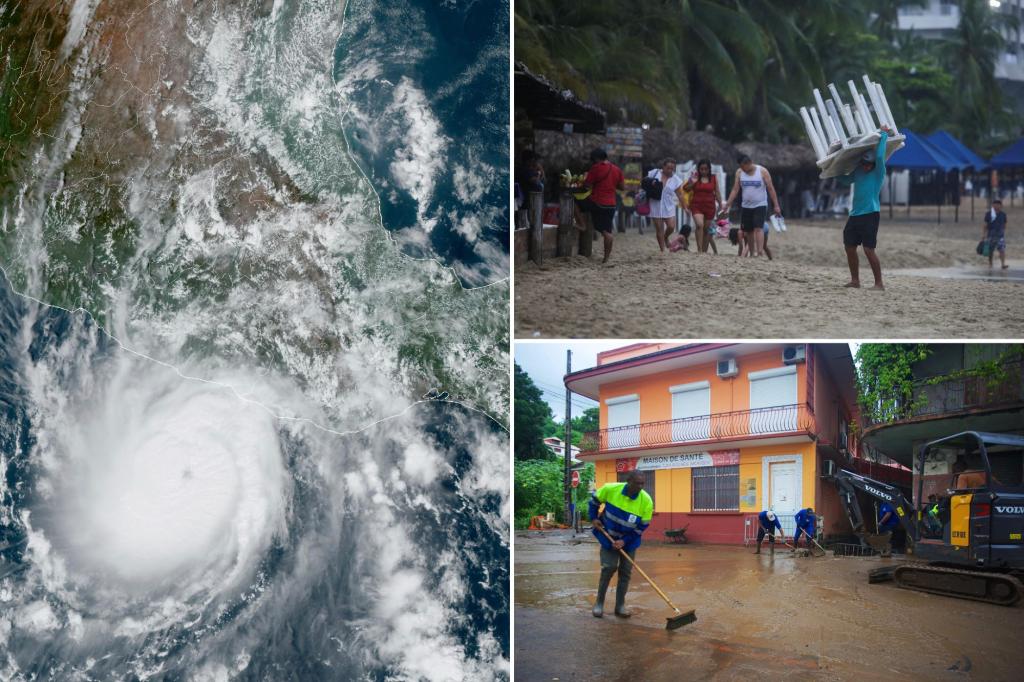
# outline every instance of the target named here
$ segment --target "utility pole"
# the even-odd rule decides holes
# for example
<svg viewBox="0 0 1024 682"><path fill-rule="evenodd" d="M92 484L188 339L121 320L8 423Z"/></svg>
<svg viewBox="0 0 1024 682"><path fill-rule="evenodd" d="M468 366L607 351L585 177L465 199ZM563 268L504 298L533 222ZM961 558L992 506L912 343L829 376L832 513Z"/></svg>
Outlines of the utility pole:
<svg viewBox="0 0 1024 682"><path fill-rule="evenodd" d="M572 446L571 441L571 393L566 386L566 393L564 427L564 442L563 446L564 462L564 479L563 483L564 491L566 525L570 525L575 528L575 520L573 515L571 477L570 467L572 458L571 453ZM566 374L571 373L571 350L567 349L566 362Z"/></svg>

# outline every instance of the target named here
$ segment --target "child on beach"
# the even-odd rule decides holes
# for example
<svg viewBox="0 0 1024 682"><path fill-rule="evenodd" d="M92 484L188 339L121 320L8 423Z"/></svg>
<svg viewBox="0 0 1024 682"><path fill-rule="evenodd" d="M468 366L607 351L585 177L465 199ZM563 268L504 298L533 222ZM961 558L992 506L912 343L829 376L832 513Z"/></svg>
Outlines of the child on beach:
<svg viewBox="0 0 1024 682"><path fill-rule="evenodd" d="M1007 269L1005 250L1005 233L1007 218L1006 214L1002 210L1002 203L999 198L995 198L992 203L991 210L985 214L985 224L983 228L983 239L988 241L988 250L989 266L993 268L993 260L994 252L998 250L1002 269Z"/></svg>

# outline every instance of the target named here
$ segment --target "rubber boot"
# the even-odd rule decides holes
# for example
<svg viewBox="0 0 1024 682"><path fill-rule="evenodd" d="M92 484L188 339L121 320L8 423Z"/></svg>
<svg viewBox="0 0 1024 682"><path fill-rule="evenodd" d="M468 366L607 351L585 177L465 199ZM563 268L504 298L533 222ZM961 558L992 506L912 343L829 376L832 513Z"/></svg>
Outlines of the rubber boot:
<svg viewBox="0 0 1024 682"><path fill-rule="evenodd" d="M599 618L603 617L603 610L607 589L613 572L602 570L599 582L597 597L592 610L592 616Z"/></svg>
<svg viewBox="0 0 1024 682"><path fill-rule="evenodd" d="M756 546L756 552L755 550L754 554L760 554L761 552L761 544L759 541Z"/></svg>
<svg viewBox="0 0 1024 682"><path fill-rule="evenodd" d="M629 585L629 580L623 581L620 576L616 589L615 600L615 616L623 618L628 618L632 615L630 611L625 608L625 598Z"/></svg>

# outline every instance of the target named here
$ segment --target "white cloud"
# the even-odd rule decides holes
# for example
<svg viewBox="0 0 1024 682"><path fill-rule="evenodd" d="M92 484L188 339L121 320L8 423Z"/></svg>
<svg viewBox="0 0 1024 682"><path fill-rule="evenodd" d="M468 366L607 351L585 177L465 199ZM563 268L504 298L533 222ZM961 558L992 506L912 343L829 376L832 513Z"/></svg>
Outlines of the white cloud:
<svg viewBox="0 0 1024 682"><path fill-rule="evenodd" d="M423 485L429 484L435 480L442 469L447 469L447 466L435 451L422 442L414 441L406 446L403 456L403 470L406 476L416 483Z"/></svg>
<svg viewBox="0 0 1024 682"><path fill-rule="evenodd" d="M49 604L41 599L28 604L17 611L14 618L14 626L34 634L38 634L56 629L60 626L57 618Z"/></svg>
<svg viewBox="0 0 1024 682"><path fill-rule="evenodd" d="M390 110L391 115L399 115L404 121L405 134L400 147L396 149L390 169L394 181L411 195L418 202L418 218L421 223L429 222L426 213L434 192L437 176L445 165L444 156L448 141L441 131L441 125L432 112L428 101L423 91L415 86L409 78L403 77L394 90L394 102Z"/></svg>

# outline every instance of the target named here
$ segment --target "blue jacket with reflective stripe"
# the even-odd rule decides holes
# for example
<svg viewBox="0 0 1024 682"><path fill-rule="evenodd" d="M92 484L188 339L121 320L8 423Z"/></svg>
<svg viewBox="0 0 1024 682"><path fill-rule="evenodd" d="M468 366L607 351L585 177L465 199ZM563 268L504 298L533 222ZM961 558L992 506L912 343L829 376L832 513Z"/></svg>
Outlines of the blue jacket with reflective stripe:
<svg viewBox="0 0 1024 682"><path fill-rule="evenodd" d="M768 530L775 528L782 530L777 514L773 522L770 522L767 517L767 511L761 511L758 516L760 526Z"/></svg>
<svg viewBox="0 0 1024 682"><path fill-rule="evenodd" d="M641 535L649 525L653 515L653 502L649 494L641 489L633 498L625 494L626 482L606 483L592 495L589 504L589 515L591 519L597 518L599 508L602 502L605 506L601 519L606 531L616 540L623 540L625 550L630 553L641 545ZM611 542L596 527L592 532L604 548L613 549Z"/></svg>
<svg viewBox="0 0 1024 682"><path fill-rule="evenodd" d="M803 529L813 538L815 534L816 524L816 518L813 512L812 512L807 509L802 509L795 515L796 527L799 529Z"/></svg>

